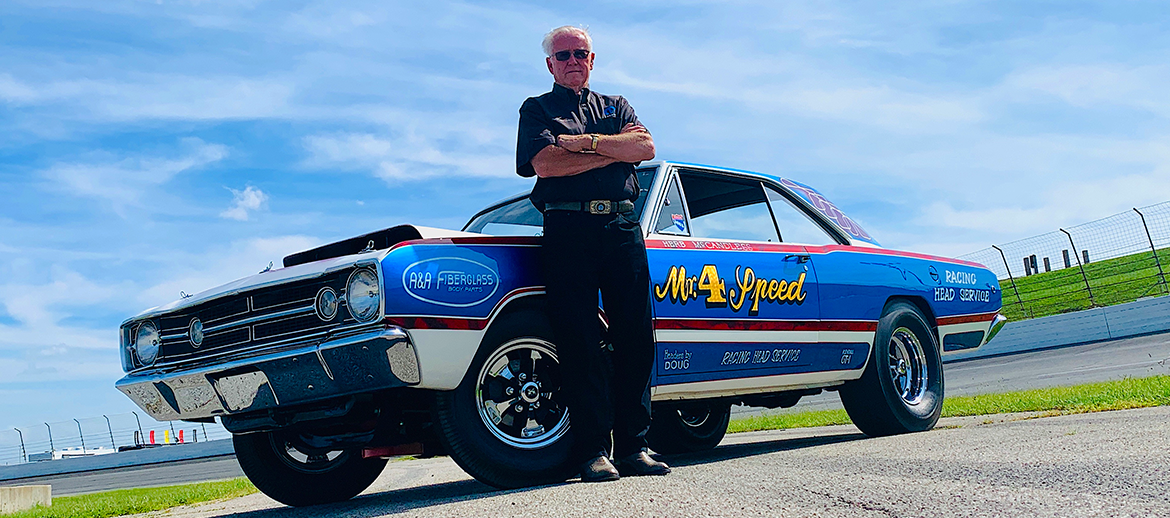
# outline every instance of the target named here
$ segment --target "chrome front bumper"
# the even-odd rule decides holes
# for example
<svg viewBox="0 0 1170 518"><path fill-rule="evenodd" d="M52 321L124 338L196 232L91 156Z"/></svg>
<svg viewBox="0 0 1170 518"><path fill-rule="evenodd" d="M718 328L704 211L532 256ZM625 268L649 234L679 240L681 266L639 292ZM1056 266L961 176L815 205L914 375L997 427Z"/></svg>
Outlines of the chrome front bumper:
<svg viewBox="0 0 1170 518"><path fill-rule="evenodd" d="M146 371L126 375L115 386L155 419L160 421L201 418L244 413L323 400L335 397L418 384L421 380L417 356L406 332L400 328L392 327L282 350L270 354L250 357L202 367L192 367L169 371Z"/></svg>

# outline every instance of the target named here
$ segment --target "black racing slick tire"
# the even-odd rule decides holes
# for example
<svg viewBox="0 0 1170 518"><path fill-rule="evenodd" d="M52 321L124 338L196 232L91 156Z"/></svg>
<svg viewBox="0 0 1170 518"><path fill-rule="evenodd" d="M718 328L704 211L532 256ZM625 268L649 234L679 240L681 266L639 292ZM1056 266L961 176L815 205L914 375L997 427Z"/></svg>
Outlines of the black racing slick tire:
<svg viewBox="0 0 1170 518"><path fill-rule="evenodd" d="M362 458L362 450L357 448L327 452L304 453L280 431L233 435L233 443L239 464L251 482L264 494L286 505L297 507L344 501L357 495L370 486L383 470L388 460L379 458Z"/></svg>
<svg viewBox="0 0 1170 518"><path fill-rule="evenodd" d="M906 301L892 301L886 305L877 328L873 350L861 378L847 383L840 388L840 396L844 407L855 425L867 436L884 436L929 430L936 424L941 414L944 396L944 379L939 347L933 332L916 306Z"/></svg>
<svg viewBox="0 0 1170 518"><path fill-rule="evenodd" d="M725 436L730 418L730 404L725 402L704 402L700 401L681 406L669 405L661 405L653 407L651 427L647 435L648 446L657 453L674 454L704 451L715 448Z"/></svg>
<svg viewBox="0 0 1170 518"><path fill-rule="evenodd" d="M480 348L460 385L455 390L437 392L435 398L435 415L441 441L446 450L460 467L479 481L498 488L516 488L560 482L572 477L576 471L571 462L571 441L568 410L563 402L560 367L547 317L540 311L525 310L505 315L496 320L486 333Z"/></svg>

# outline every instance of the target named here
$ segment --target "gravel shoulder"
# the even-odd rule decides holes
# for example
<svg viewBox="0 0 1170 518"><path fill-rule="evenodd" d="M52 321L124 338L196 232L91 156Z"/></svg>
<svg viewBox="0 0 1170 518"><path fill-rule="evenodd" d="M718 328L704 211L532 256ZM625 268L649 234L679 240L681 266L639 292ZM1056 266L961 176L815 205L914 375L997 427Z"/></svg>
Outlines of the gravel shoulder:
<svg viewBox="0 0 1170 518"><path fill-rule="evenodd" d="M526 516L807 516L845 517L984 516L1156 516L1170 510L1170 407L1048 417L1029 413L942 419L935 431L884 438L865 438L852 425L733 434L711 452L663 457L675 470L667 477L629 478L606 484L569 483L501 492L470 479L448 458L392 462L369 490L350 502L303 509L286 508L259 494L228 501L178 508L150 516L195 518L236 515L248 518L331 516L371 517Z"/></svg>

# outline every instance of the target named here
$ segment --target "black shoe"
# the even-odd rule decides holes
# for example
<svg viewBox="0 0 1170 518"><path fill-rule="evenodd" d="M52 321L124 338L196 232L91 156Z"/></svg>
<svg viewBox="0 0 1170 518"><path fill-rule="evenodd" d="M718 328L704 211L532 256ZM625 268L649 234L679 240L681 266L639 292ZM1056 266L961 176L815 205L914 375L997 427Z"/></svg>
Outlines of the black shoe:
<svg viewBox="0 0 1170 518"><path fill-rule="evenodd" d="M614 462L621 476L635 476L664 475L670 473L670 469L668 465L662 462L653 460L645 451L641 451L635 454L615 460Z"/></svg>
<svg viewBox="0 0 1170 518"><path fill-rule="evenodd" d="M606 456L599 456L582 465L581 470L581 478L582 482L600 482L617 480L621 477L618 471Z"/></svg>

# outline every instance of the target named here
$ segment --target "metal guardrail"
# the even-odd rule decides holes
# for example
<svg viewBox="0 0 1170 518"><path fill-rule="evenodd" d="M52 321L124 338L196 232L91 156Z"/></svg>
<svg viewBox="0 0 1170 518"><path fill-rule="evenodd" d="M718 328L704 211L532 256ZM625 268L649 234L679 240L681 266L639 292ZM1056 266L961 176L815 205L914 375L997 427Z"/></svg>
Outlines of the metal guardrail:
<svg viewBox="0 0 1170 518"><path fill-rule="evenodd" d="M171 444L201 442L228 438L232 435L219 424L200 424L181 422L160 423L148 417L142 417L136 412L130 412L15 427L9 430L0 430L0 465L13 465L42 460L46 461L66 457L80 457L113 453L123 449L152 444Z"/></svg>
<svg viewBox="0 0 1170 518"><path fill-rule="evenodd" d="M1165 273L1170 264L1170 201L1135 209L1097 220L966 254L959 258L983 264L997 274L1003 290L1003 313L1014 321L1118 304L1170 293Z"/></svg>

